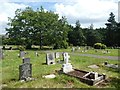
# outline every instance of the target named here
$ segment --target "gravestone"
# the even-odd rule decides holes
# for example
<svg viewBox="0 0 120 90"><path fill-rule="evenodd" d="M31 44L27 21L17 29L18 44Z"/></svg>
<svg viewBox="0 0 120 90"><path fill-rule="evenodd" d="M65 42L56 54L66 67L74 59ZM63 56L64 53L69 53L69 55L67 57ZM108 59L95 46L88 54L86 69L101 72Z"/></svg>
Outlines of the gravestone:
<svg viewBox="0 0 120 90"><path fill-rule="evenodd" d="M24 58L23 61L23 63L30 63L30 58Z"/></svg>
<svg viewBox="0 0 120 90"><path fill-rule="evenodd" d="M72 46L72 52L76 51L75 50L74 46L73 48Z"/></svg>
<svg viewBox="0 0 120 90"><path fill-rule="evenodd" d="M35 56L37 56L38 58L39 55L37 51L35 52Z"/></svg>
<svg viewBox="0 0 120 90"><path fill-rule="evenodd" d="M58 52L55 53L55 58L60 58L60 53Z"/></svg>
<svg viewBox="0 0 120 90"><path fill-rule="evenodd" d="M19 65L19 79L21 80L25 80L26 82L27 79L32 77L32 64L28 63L24 63L21 65Z"/></svg>
<svg viewBox="0 0 120 90"><path fill-rule="evenodd" d="M66 73L73 71L73 69L71 63L69 63L69 58L71 57L67 54L69 53L63 53L63 57L64 57L65 64L63 64L62 69L63 72Z"/></svg>
<svg viewBox="0 0 120 90"><path fill-rule="evenodd" d="M24 51L20 51L19 57L20 56L22 58L24 58L25 54L25 52Z"/></svg>
<svg viewBox="0 0 120 90"><path fill-rule="evenodd" d="M3 59L3 52L1 47L0 50L0 60Z"/></svg>
<svg viewBox="0 0 120 90"><path fill-rule="evenodd" d="M47 53L46 56L46 63L47 65L54 64L55 64L55 57L54 53Z"/></svg>

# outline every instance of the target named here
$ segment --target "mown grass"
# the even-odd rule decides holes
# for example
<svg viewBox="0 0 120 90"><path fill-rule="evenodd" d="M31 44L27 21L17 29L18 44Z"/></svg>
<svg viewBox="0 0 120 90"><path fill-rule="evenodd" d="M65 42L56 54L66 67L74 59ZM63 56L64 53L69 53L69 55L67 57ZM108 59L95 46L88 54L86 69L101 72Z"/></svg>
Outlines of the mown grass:
<svg viewBox="0 0 120 90"><path fill-rule="evenodd" d="M62 66L62 64L48 65L44 64L46 63L46 56L45 52L39 51L38 50L39 56L40 57L36 57L34 51L32 50L30 50L26 51L30 54L26 55L26 57L29 57L32 65L32 77L36 79L35 81L24 82L20 82L19 79L19 65L22 64L22 59L17 56L19 52L18 50L4 50L4 52L5 56L3 60L0 61L0 65L2 65L2 84L4 85L8 85L5 87L14 88L95 88L98 86L90 86L81 82L77 79L76 78L57 73L56 70L60 70ZM104 73L108 76L106 77L112 77L116 78L118 77L118 73L116 70L110 69L107 68L102 66L102 63L105 61L109 61L107 62L112 63L114 64L119 62L116 60L101 59L89 57L79 56L72 56L71 54L70 59L70 61L72 64L74 68L89 71L96 71L101 74ZM43 75L52 74L54 73L56 76L56 78L52 79L48 79L42 78ZM95 64L100 66L100 68L98 69L94 69L88 68L89 65L93 65L91 64ZM114 84L110 84L106 86L104 87L115 87L115 85ZM64 50L60 49L62 50L57 50L60 51L68 51L68 53L70 49Z"/></svg>
<svg viewBox="0 0 120 90"><path fill-rule="evenodd" d="M105 56L118 56L119 55L118 51L119 53L119 49L108 49L103 50L101 49L97 49L97 53L95 49L90 49L86 51L88 52L81 52L85 50L84 49L83 47L81 48L79 49L81 50L77 50L73 52L75 53L84 54L91 54ZM62 52L63 51L72 52L72 48L69 47L66 51L66 49L62 49L52 50L55 51L61 51ZM104 53L104 51L108 51L107 50L110 52L108 53Z"/></svg>

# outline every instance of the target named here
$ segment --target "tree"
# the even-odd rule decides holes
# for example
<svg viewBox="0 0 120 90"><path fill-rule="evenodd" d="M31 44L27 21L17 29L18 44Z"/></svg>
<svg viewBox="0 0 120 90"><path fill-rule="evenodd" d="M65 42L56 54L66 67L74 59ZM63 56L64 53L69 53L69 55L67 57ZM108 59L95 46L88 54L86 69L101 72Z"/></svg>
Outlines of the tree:
<svg viewBox="0 0 120 90"><path fill-rule="evenodd" d="M33 21L34 11L33 12L32 8L28 7L26 9L22 11L21 9L17 9L15 13L15 17L13 19L9 18L10 23L9 21L8 26L9 24L10 28L6 28L7 34L8 34L10 39L17 44L21 44L26 46L26 48L31 48L32 43L33 33L32 34L33 30L33 25L32 27L33 22L31 21Z"/></svg>
<svg viewBox="0 0 120 90"><path fill-rule="evenodd" d="M28 7L24 10L19 9L15 11L15 16L12 20L10 17L9 22L9 24L10 28L6 28L7 34L8 34L10 39L16 43L16 44L25 45L27 49L31 48L32 44L35 44L40 45L40 49L42 49L42 46L45 45L53 45L54 47L58 44L60 47L55 47L58 48L68 48L66 47L68 43L67 42L67 36L69 29L67 21L65 17L62 17L62 19L57 19L59 18L58 14L55 14L55 13L51 11L47 11L45 12L43 7L41 6L40 10L39 7L35 12L32 8Z"/></svg>
<svg viewBox="0 0 120 90"><path fill-rule="evenodd" d="M105 24L106 26L106 31L107 29L106 34L106 35L105 42L106 40L106 45L111 46L116 46L117 42L116 44L116 34L117 24L115 20L115 16L111 11L109 19L107 21L109 22Z"/></svg>
<svg viewBox="0 0 120 90"><path fill-rule="evenodd" d="M77 46L77 45L81 46L79 45L84 45L85 43L85 39L86 39L82 31L82 28L79 26L81 26L79 20L78 21L77 19L75 28L73 28L73 31L69 32L69 37L68 35L69 39L69 42L74 45Z"/></svg>

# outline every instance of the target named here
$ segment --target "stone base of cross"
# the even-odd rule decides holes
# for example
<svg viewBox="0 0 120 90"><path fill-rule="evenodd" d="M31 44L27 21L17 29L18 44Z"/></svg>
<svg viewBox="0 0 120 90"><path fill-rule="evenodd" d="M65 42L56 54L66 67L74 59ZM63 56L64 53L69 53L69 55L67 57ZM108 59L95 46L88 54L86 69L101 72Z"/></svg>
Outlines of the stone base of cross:
<svg viewBox="0 0 120 90"><path fill-rule="evenodd" d="M63 55L65 63L64 65L63 63L62 70L65 74L66 73L73 71L73 69L71 63L69 63L69 58L71 57L67 54L69 53L64 53Z"/></svg>

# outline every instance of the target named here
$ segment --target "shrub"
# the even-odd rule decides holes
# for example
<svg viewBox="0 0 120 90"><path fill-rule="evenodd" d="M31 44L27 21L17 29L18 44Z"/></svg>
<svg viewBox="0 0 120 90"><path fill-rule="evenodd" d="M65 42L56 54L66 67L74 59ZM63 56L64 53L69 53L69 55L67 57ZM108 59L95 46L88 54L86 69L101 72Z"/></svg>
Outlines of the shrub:
<svg viewBox="0 0 120 90"><path fill-rule="evenodd" d="M95 43L94 46L95 49L105 49L106 47L107 46L101 43Z"/></svg>
<svg viewBox="0 0 120 90"><path fill-rule="evenodd" d="M18 46L18 50L23 51L25 50L25 47L23 46Z"/></svg>

